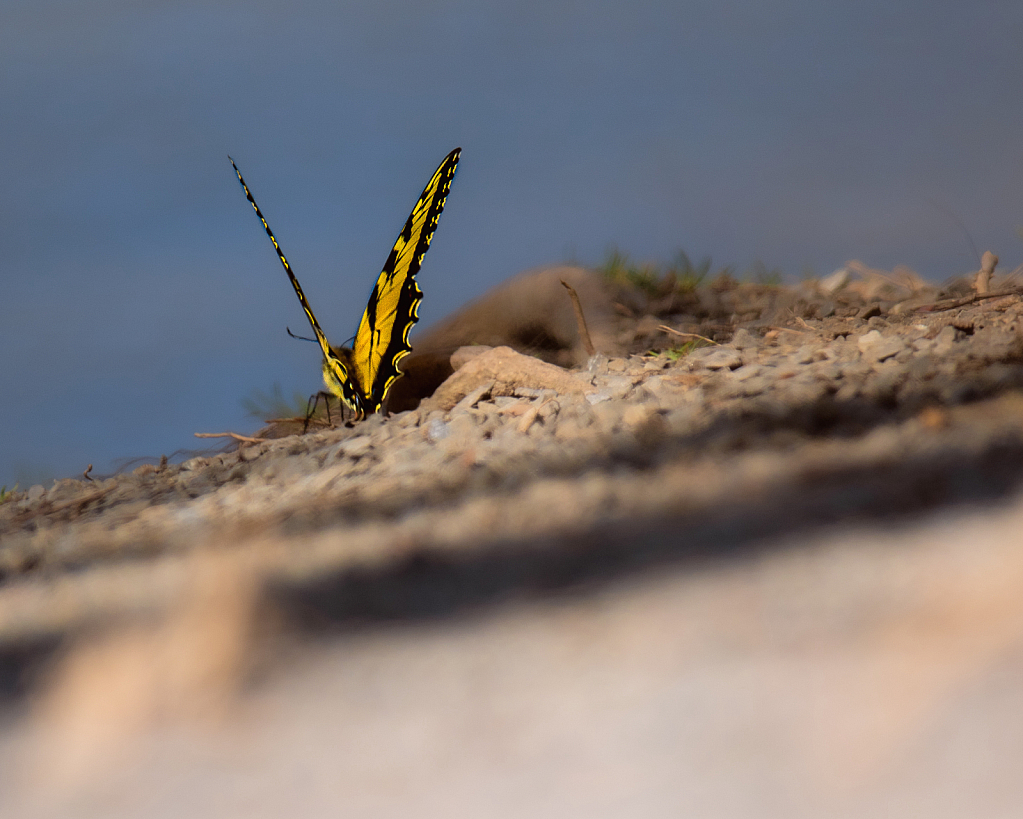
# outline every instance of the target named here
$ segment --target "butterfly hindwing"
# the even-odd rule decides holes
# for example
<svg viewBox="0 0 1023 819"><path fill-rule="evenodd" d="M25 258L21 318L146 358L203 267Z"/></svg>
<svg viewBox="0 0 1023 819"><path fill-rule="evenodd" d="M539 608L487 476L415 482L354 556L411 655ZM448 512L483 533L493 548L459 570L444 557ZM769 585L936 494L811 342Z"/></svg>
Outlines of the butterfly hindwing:
<svg viewBox="0 0 1023 819"><path fill-rule="evenodd" d="M391 385L399 375L398 364L411 350L409 334L418 317L418 308L423 295L415 279L442 213L459 158L460 149L455 149L444 159L431 178L398 237L374 287L357 332L353 347L353 362L356 378L366 391L366 410L371 413L380 409Z"/></svg>

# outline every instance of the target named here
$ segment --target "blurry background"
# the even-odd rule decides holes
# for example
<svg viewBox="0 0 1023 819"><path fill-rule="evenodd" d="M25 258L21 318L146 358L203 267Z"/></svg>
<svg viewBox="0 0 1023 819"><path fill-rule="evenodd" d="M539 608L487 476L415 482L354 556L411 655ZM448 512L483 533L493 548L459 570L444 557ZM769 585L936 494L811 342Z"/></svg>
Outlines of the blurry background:
<svg viewBox="0 0 1023 819"><path fill-rule="evenodd" d="M664 2L390 2L178 0L6 0L0 7L0 418L0 484L80 473L88 462L107 472L115 460L199 446L193 431L252 430L240 399L279 384L285 395L319 388L318 352L284 332L306 330L300 307L232 173L226 154L235 157L333 342L341 343L354 331L373 280L420 190L447 150L463 146L462 164L423 274L423 327L520 269L562 261L598 264L612 242L638 259L667 260L679 249L745 270L759 260L791 277L826 274L852 257L883 269L901 263L939 281L978 266L960 221L981 249L993 249L1010 268L1023 258L1023 108L1019 104L1023 5L1005 0L814 3L809 0Z"/></svg>

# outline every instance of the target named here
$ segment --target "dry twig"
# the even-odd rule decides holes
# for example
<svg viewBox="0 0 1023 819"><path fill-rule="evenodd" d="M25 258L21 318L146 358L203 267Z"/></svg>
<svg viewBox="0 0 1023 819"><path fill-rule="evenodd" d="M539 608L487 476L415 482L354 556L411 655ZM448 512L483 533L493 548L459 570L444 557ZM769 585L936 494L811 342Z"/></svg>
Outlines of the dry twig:
<svg viewBox="0 0 1023 819"><path fill-rule="evenodd" d="M246 443L264 443L265 439L246 436L231 432L225 432L223 433L194 433L194 436L200 438L213 438L228 437Z"/></svg>
<svg viewBox="0 0 1023 819"><path fill-rule="evenodd" d="M1005 290L985 293L977 293L973 295L965 297L940 301L934 303L921 306L916 308L916 312L938 312L953 309L971 304L986 299L1004 297L1008 296L1019 295L1019 291L1015 290Z"/></svg>
<svg viewBox="0 0 1023 819"><path fill-rule="evenodd" d="M672 328L666 325L661 325L657 328L671 334L682 337L693 338L705 341L716 346L720 346L718 342L704 336L698 334L679 331Z"/></svg>
<svg viewBox="0 0 1023 819"><path fill-rule="evenodd" d="M588 356L592 357L596 352L591 340L579 298L574 288L562 278L561 283L567 290L571 299L573 306L581 340Z"/></svg>
<svg viewBox="0 0 1023 819"><path fill-rule="evenodd" d="M305 423L306 419L303 417L292 417L290 418L279 418L265 419L264 423L268 424L281 423ZM317 424L334 429L334 425L320 418L312 417L308 420L308 424Z"/></svg>

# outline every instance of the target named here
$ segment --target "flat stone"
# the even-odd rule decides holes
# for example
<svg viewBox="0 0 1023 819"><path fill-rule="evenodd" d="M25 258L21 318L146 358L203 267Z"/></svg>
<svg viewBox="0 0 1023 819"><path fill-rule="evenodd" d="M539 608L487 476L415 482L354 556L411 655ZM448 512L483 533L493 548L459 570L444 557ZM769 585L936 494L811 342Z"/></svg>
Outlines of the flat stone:
<svg viewBox="0 0 1023 819"><path fill-rule="evenodd" d="M893 357L907 348L906 342L898 336L883 336L876 330L872 330L859 338L857 344L865 360L872 362L882 362L889 358Z"/></svg>
<svg viewBox="0 0 1023 819"><path fill-rule="evenodd" d="M705 368L710 370L735 369L741 367L743 363L742 358L735 349L723 347L699 349L690 354L687 358L692 369Z"/></svg>

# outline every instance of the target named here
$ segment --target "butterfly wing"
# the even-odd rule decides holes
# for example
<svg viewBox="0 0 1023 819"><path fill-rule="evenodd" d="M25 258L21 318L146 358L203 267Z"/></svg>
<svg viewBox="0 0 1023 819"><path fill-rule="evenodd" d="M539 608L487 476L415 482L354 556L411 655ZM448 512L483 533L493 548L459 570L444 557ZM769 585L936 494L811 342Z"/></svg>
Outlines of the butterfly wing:
<svg viewBox="0 0 1023 819"><path fill-rule="evenodd" d="M265 218L262 214L233 159L229 158L247 199L254 209L272 243L293 287L324 355L323 372L325 384L332 393L351 407L360 418L364 414L363 401L358 387L353 383L347 366L330 346L314 315L302 289Z"/></svg>
<svg viewBox="0 0 1023 819"><path fill-rule="evenodd" d="M411 350L409 332L418 319L418 308L423 295L415 279L442 213L459 158L460 147L448 154L434 173L400 233L376 283L359 326L353 345L353 364L358 382L363 385L367 394L366 412L374 412L380 409L391 385L399 375L398 364Z"/></svg>

